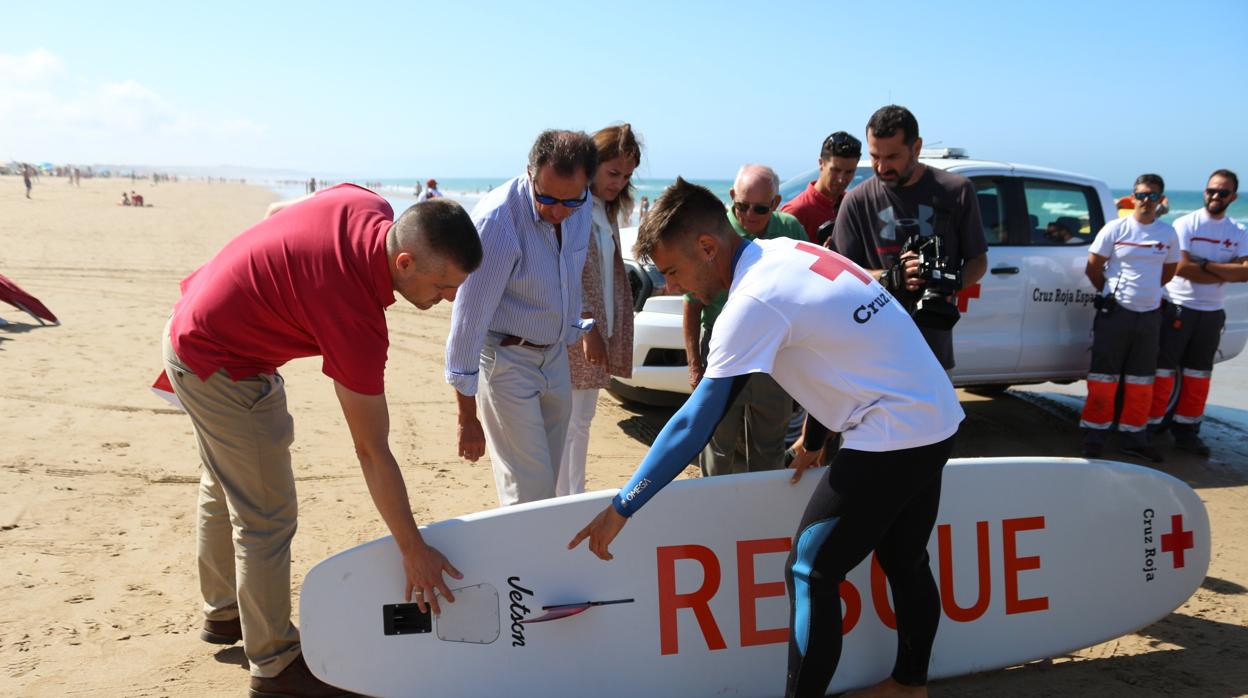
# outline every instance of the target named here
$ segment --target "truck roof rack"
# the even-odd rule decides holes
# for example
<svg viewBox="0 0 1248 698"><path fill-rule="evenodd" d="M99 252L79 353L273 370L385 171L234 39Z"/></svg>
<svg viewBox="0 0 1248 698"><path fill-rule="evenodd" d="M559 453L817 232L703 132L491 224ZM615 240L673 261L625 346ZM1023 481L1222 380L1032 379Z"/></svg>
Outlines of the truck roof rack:
<svg viewBox="0 0 1248 698"><path fill-rule="evenodd" d="M920 150L920 158L939 159L969 159L969 154L965 148L951 147L942 147L938 148L926 148Z"/></svg>

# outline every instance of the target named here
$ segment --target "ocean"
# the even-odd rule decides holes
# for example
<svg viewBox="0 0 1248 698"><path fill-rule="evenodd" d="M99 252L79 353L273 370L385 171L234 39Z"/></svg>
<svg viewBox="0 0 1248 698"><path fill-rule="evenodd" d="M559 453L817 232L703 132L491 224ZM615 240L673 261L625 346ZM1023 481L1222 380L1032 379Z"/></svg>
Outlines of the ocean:
<svg viewBox="0 0 1248 698"><path fill-rule="evenodd" d="M510 178L501 177L479 177L475 178L446 178L438 180L439 190L470 208L481 196ZM391 204L398 213L414 203L415 196L414 187L418 180L411 178L385 178L370 181ZM1167 222L1172 222L1180 216L1203 207L1203 191L1172 190L1167 192L1170 203L1170 212L1161 218ZM634 180L637 202L644 196L654 201L674 178L640 178ZM690 178L689 181L705 186L727 203L733 180L723 179L702 179ZM271 187L283 198L301 196L304 192L302 187L284 184L276 184ZM1230 215L1237 218L1244 215L1245 204L1237 202L1231 206ZM1131 193L1131 189L1112 189L1115 199ZM782 187L787 196L792 191L791 186ZM637 223L635 213L631 224Z"/></svg>

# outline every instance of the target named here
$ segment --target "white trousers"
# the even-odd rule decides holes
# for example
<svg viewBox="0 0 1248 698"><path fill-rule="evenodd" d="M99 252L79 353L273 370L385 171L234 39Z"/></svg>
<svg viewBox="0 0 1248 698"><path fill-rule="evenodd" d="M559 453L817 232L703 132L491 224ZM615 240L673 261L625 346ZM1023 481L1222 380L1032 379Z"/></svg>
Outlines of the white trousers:
<svg viewBox="0 0 1248 698"><path fill-rule="evenodd" d="M585 474L591 424L595 414L599 389L574 390L572 392L572 406L567 435L559 471L556 492L557 496L584 493L586 483Z"/></svg>
<svg viewBox="0 0 1248 698"><path fill-rule="evenodd" d="M517 346L499 347L497 338L489 337L481 355L481 372L477 402L494 473L499 502L503 506L554 497L571 408L571 386L566 347L559 345L543 349Z"/></svg>

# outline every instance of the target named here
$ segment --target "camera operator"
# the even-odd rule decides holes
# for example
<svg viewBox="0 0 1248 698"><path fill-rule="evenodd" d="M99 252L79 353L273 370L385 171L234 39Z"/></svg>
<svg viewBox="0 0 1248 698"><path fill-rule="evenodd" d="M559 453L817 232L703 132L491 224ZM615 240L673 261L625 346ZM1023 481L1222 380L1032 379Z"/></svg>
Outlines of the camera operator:
<svg viewBox="0 0 1248 698"><path fill-rule="evenodd" d="M1082 451L1085 457L1100 457L1113 421L1120 377L1125 375L1122 408L1117 427L1122 434L1121 452L1161 463L1161 454L1150 442L1147 427L1158 355L1161 315L1162 287L1174 277L1181 254L1176 229L1157 219L1157 211L1164 192L1164 181L1157 174L1143 174L1135 181L1133 197L1136 203L1131 216L1116 219L1103 226L1091 245L1085 273L1100 295L1096 298L1090 370L1087 379L1088 394L1079 425L1086 430Z"/></svg>
<svg viewBox="0 0 1248 698"><path fill-rule="evenodd" d="M976 284L987 270L987 250L975 188L967 178L918 163L922 143L916 118L905 107L890 104L874 112L866 128L868 150L875 175L847 194L839 210L830 247L867 270L911 312L930 347L946 371L954 367L951 326L958 315L951 296L960 288ZM928 284L935 293L922 293ZM950 271L951 279L941 278Z"/></svg>

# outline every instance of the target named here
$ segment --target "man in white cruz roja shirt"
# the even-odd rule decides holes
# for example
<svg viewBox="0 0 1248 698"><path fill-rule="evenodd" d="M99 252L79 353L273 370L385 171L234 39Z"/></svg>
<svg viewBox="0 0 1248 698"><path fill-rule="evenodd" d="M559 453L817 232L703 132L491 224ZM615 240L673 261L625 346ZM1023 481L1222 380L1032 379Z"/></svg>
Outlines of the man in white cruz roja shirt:
<svg viewBox="0 0 1248 698"><path fill-rule="evenodd" d="M806 508L785 571L791 606L787 696L824 695L835 671L841 648L841 602L838 588L847 573L875 549L891 587L898 620L899 650L892 676L879 687L887 692L924 695L930 653L940 614L940 601L926 550L939 505L942 472L964 414L943 369L908 314L869 274L839 254L804 240L782 239L748 241L736 234L726 218L723 204L709 190L678 179L656 202L641 227L635 249L637 259L652 258L673 290L690 292L705 303L727 289L729 294L712 336L706 373L689 399L662 430L635 475L606 508L568 544L571 549L588 537L591 552L610 561L609 545L632 515L678 474L707 441L748 376L767 372L809 411L804 446L794 463L794 482L814 463L828 429L843 433L844 443Z"/></svg>
<svg viewBox="0 0 1248 698"><path fill-rule="evenodd" d="M1204 456L1209 455L1209 449L1197 435L1209 390L1213 365L1225 320L1223 284L1248 281L1248 233L1226 214L1229 206L1237 198L1238 180L1234 172L1223 169L1211 174L1204 193L1205 206L1178 219L1175 224L1181 256L1175 276L1164 288L1168 302L1163 304L1160 347L1149 420L1150 427L1160 430L1168 412L1173 414L1172 430L1176 447ZM1182 375L1177 398L1173 395L1176 372Z"/></svg>
<svg viewBox="0 0 1248 698"><path fill-rule="evenodd" d="M1079 424L1086 430L1082 451L1086 457L1100 457L1114 418L1120 375L1124 380L1122 409L1117 426L1122 435L1120 451L1160 463L1163 457L1150 442L1146 427L1152 398L1161 316L1162 288L1174 275L1179 257L1178 238L1172 226L1157 219L1157 210L1164 193L1164 180L1154 173L1138 176L1134 186L1135 207L1131 215L1108 222L1092 242L1085 273L1100 295L1096 302L1090 370L1087 378L1088 394Z"/></svg>

